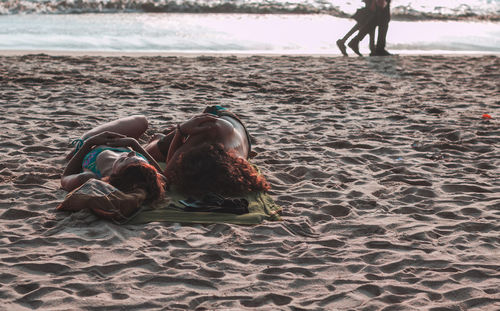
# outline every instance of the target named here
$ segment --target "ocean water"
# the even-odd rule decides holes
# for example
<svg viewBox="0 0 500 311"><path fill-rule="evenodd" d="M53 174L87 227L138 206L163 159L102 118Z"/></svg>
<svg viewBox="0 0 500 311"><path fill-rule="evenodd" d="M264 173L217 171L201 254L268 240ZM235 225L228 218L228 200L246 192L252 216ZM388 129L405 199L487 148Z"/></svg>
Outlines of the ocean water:
<svg viewBox="0 0 500 311"><path fill-rule="evenodd" d="M350 15L363 4L361 0L238 0L1 0L0 5L0 14L49 13L94 13L103 12L107 13L128 12L173 12L198 13L324 13L342 17ZM500 20L500 0L420 0L416 1L406 0L393 0L391 4L393 15L400 18L442 18L446 19L457 18L484 18Z"/></svg>
<svg viewBox="0 0 500 311"><path fill-rule="evenodd" d="M0 50L99 51L191 53L340 54L334 42L346 33L355 23L349 16L362 5L361 1L316 0L294 1L199 0L195 1L141 0L128 1L124 0L53 0L49 1L5 0L0 3ZM400 54L445 53L500 53L500 0L423 0L417 1L393 0L391 6L393 19L390 24L387 40L387 49ZM362 52L367 53L368 38L359 46Z"/></svg>

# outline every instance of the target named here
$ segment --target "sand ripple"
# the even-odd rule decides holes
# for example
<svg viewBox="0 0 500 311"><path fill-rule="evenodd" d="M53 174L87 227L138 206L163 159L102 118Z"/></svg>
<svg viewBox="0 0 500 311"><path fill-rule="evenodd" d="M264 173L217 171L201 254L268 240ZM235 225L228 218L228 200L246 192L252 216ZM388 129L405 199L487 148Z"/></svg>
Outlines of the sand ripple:
<svg viewBox="0 0 500 311"><path fill-rule="evenodd" d="M500 217L499 88L500 59L495 56L468 57L410 56L388 58L236 57L112 57L32 55L0 58L0 152L4 155L0 161L0 298L6 310L40 309L47 310L243 310L500 310L499 221ZM229 106L240 114L255 137L256 162L270 179L274 199L284 207L284 221L249 227L230 225L188 225L157 223L138 226L119 226L103 221L84 211L72 214L53 211L66 194L59 187L59 178L70 141L96 124L131 114L146 114L151 121L150 135L168 124L178 122L212 104ZM482 119L484 112L494 119Z"/></svg>

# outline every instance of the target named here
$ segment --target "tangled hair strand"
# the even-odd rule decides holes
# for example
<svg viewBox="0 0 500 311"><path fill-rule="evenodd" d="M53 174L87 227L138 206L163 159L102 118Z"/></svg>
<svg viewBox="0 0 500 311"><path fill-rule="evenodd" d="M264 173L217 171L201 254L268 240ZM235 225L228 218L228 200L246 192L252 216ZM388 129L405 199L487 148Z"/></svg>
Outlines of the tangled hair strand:
<svg viewBox="0 0 500 311"><path fill-rule="evenodd" d="M153 166L147 163L141 161L139 162L132 163L121 170L119 173L111 175L108 180L109 183L118 189L126 193L131 192L139 188L145 190L147 195L145 201L149 203L150 202L155 201L163 197L164 193L164 183L161 176Z"/></svg>
<svg viewBox="0 0 500 311"><path fill-rule="evenodd" d="M254 166L244 159L238 156L233 152L226 152L222 144L204 144L181 155L174 164L172 169L165 173L169 180L170 184L175 185L176 189L182 193L196 196L211 192L226 196L235 196L244 194L255 191L266 191L271 188L264 176L259 173Z"/></svg>

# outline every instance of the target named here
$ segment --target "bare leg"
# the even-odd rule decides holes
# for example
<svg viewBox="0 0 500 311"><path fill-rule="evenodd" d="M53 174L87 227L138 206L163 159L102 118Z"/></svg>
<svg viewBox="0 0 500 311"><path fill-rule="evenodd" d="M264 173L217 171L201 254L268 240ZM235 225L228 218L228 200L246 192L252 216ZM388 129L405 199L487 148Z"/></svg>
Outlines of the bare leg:
<svg viewBox="0 0 500 311"><path fill-rule="evenodd" d="M378 28L378 35L376 49L378 53L381 53L385 55L388 55L388 53L385 49L386 41L386 37L389 23L384 21L384 22L379 25Z"/></svg>
<svg viewBox="0 0 500 311"><path fill-rule="evenodd" d="M358 30L359 30L359 25L358 23L354 26L353 26L343 38L336 41L336 43L341 52L344 56L348 56L345 45L345 41L353 34Z"/></svg>
<svg viewBox="0 0 500 311"><path fill-rule="evenodd" d="M113 132L125 135L137 139L147 130L148 126L148 122L145 116L139 115L135 115L133 116L127 117L112 121L101 125L86 132L81 138L80 143L84 140L90 137L95 135L106 131ZM70 160L79 147L78 143L72 151L66 155L66 160Z"/></svg>
<svg viewBox="0 0 500 311"><path fill-rule="evenodd" d="M360 26L360 28L358 33L348 44L348 45L357 55L362 56L362 55L359 51L359 44L368 33L372 33L370 32L373 31L376 26L375 18L373 17L371 20L367 21L364 25Z"/></svg>
<svg viewBox="0 0 500 311"><path fill-rule="evenodd" d="M391 19L390 12L390 8L388 4L387 6L380 11L377 21L378 27L378 33L377 44L376 48L378 55L384 56L391 55L385 50L386 42L386 37L390 20Z"/></svg>
<svg viewBox="0 0 500 311"><path fill-rule="evenodd" d="M127 117L112 121L101 125L85 133L81 138L84 139L106 131L113 132L128 136L137 139L147 130L148 126L148 122L145 116L139 115L135 115L133 116Z"/></svg>
<svg viewBox="0 0 500 311"><path fill-rule="evenodd" d="M353 34L358 30L359 30L360 27L358 23L355 24L357 25L354 25L342 39L340 39L341 41L345 43L346 40Z"/></svg>
<svg viewBox="0 0 500 311"><path fill-rule="evenodd" d="M375 39L374 41L375 35L375 28L373 28L369 33L369 47L371 52L370 55L374 54L376 49L375 44Z"/></svg>

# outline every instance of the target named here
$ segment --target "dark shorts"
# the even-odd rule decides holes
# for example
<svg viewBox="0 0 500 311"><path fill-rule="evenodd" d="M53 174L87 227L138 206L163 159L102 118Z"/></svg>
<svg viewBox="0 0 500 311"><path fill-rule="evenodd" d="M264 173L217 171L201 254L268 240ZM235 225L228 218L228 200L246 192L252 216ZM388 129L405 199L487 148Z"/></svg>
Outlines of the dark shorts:
<svg viewBox="0 0 500 311"><path fill-rule="evenodd" d="M375 12L370 10L371 9L364 7L366 8L362 8L358 9L352 17L360 26L364 25L372 21L375 17Z"/></svg>

